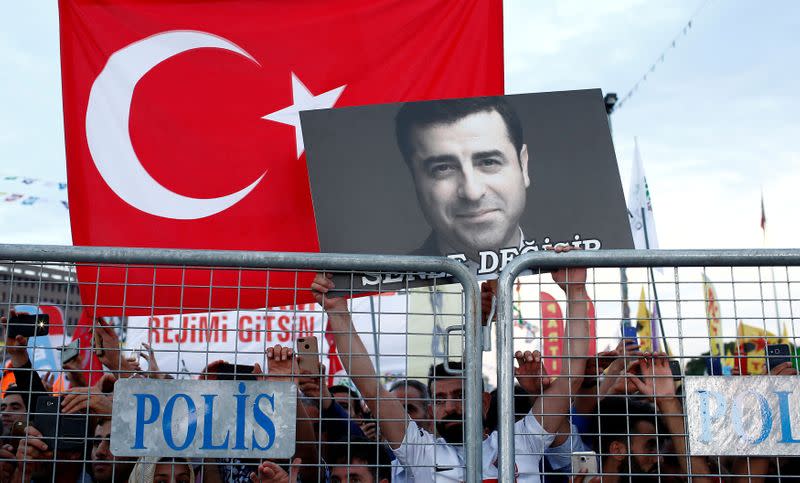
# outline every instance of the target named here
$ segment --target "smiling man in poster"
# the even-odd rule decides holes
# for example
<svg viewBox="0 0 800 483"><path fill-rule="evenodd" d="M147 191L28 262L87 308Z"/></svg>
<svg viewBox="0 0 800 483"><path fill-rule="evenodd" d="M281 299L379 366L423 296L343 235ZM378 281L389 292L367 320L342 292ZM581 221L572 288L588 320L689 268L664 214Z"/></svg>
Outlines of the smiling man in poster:
<svg viewBox="0 0 800 483"><path fill-rule="evenodd" d="M400 254L447 256L467 264L480 278L491 278L517 255L558 245L586 249L632 247L623 194L600 90L587 90L548 93L450 99L305 111L301 115L320 246L322 252ZM406 281L387 273L380 278L369 274L360 280L363 286ZM432 273L424 276L423 285L438 277Z"/></svg>
<svg viewBox="0 0 800 483"><path fill-rule="evenodd" d="M408 103L401 108L396 118L397 143L412 175L421 209L433 232L414 254L460 254L472 261L480 261L480 252L488 250L498 252L504 248L522 248L524 235L519 223L525 207L526 191L530 185L528 169L528 146L524 144L522 126L514 109L501 97L446 100L434 103Z"/></svg>

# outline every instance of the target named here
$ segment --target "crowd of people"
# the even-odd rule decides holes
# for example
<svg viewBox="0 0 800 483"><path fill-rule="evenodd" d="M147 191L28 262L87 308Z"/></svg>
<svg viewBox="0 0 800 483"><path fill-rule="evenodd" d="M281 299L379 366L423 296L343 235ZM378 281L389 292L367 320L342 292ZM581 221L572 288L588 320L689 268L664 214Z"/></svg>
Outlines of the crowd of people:
<svg viewBox="0 0 800 483"><path fill-rule="evenodd" d="M327 386L325 371L318 359L311 365L287 345L267 348L265 369L256 364L248 378L295 382L298 392L295 453L289 461L195 458L135 458L114 456L110 446L115 382L126 377L172 378L160 370L152 348L144 355L150 367L143 372L137 361L123 357L116 331L98 319L93 350L104 366L101 378L85 373L80 357L63 365L70 389L57 391L33 369L24 336L5 339L6 371L15 381L5 389L1 405L3 439L0 448L0 483L7 482L286 482L414 482L459 481L465 480L464 419L467 412L478 411L484 423L481 470L483 481L497 481L498 438L497 427L498 404L496 392L483 392L481 401L465 401L464 363L455 359L432 365L427 381L412 379L397 380L387 387L376 372L370 356L353 325L346 299L335 295L333 278L319 273L311 287L317 301L327 313L340 358L352 384ZM514 481L524 482L711 481L769 481L779 475L783 481L800 474L795 458L740 458L691 456L687 450L687 428L679 378L674 378L666 353L642 353L634 341L623 340L613 349L589 357L586 271L572 267L554 272L553 279L565 291L568 303L562 370L559 375L547 375L541 353L522 349L516 353ZM84 414L86 438L52 448L53 441L44 436L36 412L42 400L57 394L61 417ZM225 361L214 361L197 377L208 380L237 378L220 370ZM797 375L789 362L771 369L773 375ZM491 286L486 286L484 303L493 295Z"/></svg>

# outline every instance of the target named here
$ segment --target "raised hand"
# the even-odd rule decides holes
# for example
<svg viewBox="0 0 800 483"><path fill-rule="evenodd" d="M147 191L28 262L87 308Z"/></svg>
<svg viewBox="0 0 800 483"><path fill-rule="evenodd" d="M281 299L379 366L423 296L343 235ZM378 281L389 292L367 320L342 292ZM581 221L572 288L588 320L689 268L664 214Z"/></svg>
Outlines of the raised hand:
<svg viewBox="0 0 800 483"><path fill-rule="evenodd" d="M648 397L655 398L657 403L659 398L673 398L676 394L676 389L671 370L669 366L669 359L666 353L646 353L639 363L639 368L642 376L637 377L632 375L631 380L642 395Z"/></svg>
<svg viewBox="0 0 800 483"><path fill-rule="evenodd" d="M785 362L776 366L769 371L769 375L797 375L798 371L793 367L792 362L788 361L790 362Z"/></svg>
<svg viewBox="0 0 800 483"><path fill-rule="evenodd" d="M540 352L537 350L532 352L528 351L522 352L518 350L515 354L515 358L519 366L515 369L516 376L521 386L531 395L539 395L543 388L547 388L550 384L550 380L543 364Z"/></svg>
<svg viewBox="0 0 800 483"><path fill-rule="evenodd" d="M88 414L93 415L111 415L113 403L113 386L117 379L113 374L105 374L93 387L75 388L71 389L68 394L63 396L61 402L61 411L66 414L82 413L86 413L88 408Z"/></svg>
<svg viewBox="0 0 800 483"><path fill-rule="evenodd" d="M153 349L151 345L143 342L142 345L147 351L141 353L141 357L145 359L148 363L148 370L150 378L159 379L165 379L166 375L162 373L159 366Z"/></svg>
<svg viewBox="0 0 800 483"><path fill-rule="evenodd" d="M287 346L282 346L279 344L266 349L268 371L267 372L267 379L277 381L292 381L299 373L292 348Z"/></svg>
<svg viewBox="0 0 800 483"><path fill-rule="evenodd" d="M299 471L299 466L302 462L301 458L295 458L292 462L289 473L284 470L278 465L271 461L265 460L259 465L256 472L252 472L249 476L252 483L296 483Z"/></svg>
<svg viewBox="0 0 800 483"><path fill-rule="evenodd" d="M43 436L40 431L30 425L25 428L26 437L20 440L16 453L16 457L18 464L41 459L52 460L53 456L53 451L41 439Z"/></svg>
<svg viewBox="0 0 800 483"><path fill-rule="evenodd" d="M326 311L343 312L347 312L347 300L343 297L333 296L329 295L330 291L334 289L335 285L332 279L333 275L329 273L318 273L311 285L311 289L315 299L323 308Z"/></svg>
<svg viewBox="0 0 800 483"><path fill-rule="evenodd" d="M122 355L119 338L113 328L107 324L100 318L96 318L95 321L96 326L93 330L93 349L99 360L108 368L113 371L119 371L131 373L139 372L138 361L135 363Z"/></svg>
<svg viewBox="0 0 800 483"><path fill-rule="evenodd" d="M564 292L568 294L573 290L585 290L585 285L587 278L587 271L585 267L568 267L556 270L551 274L554 281ZM557 246L552 250L558 253L565 253L577 249L572 246Z"/></svg>

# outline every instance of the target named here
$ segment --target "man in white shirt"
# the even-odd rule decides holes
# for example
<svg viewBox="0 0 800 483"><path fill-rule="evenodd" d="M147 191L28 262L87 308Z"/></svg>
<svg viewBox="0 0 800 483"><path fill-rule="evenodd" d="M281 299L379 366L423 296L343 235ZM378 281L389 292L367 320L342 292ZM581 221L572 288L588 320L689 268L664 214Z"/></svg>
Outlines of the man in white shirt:
<svg viewBox="0 0 800 483"><path fill-rule="evenodd" d="M402 403L392 396L381 384L364 345L353 326L346 299L326 296L334 287L331 275L318 274L311 286L317 301L326 310L343 365L365 399L375 406L373 413L378 419L381 431L402 465L407 467L415 481L462 481L464 477L463 418L463 379L438 377L435 373L431 385L434 407L434 418L439 438L421 428L408 417ZM585 289L586 269L570 268L553 272L553 280L567 292L568 316L565 333L569 335L564 351L565 371L559 378L542 391L528 414L515 424L515 441L517 482L537 482L541 481L539 466L545 450L553 442L555 433L569 414L571 397L582 383L588 348L588 294ZM493 432L483 440L483 481L494 481L497 477L497 433ZM517 375L522 384L534 377L534 356L531 352L519 353L515 354L518 362ZM484 393L483 401L466 401L467 410L481 410L485 418L489 403L489 393Z"/></svg>

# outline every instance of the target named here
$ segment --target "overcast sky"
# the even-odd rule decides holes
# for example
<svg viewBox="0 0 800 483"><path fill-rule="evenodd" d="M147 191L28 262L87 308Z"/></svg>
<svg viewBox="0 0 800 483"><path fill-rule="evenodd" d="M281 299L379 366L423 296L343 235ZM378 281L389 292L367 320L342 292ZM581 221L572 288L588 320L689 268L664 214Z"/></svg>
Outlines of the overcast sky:
<svg viewBox="0 0 800 483"><path fill-rule="evenodd" d="M595 87L624 96L662 53L666 56L623 107L612 115L613 137L624 187L627 191L634 137L638 138L652 196L661 248L714 248L761 247L760 192L764 191L771 247L797 247L800 233L796 220L800 171L800 122L800 97L796 92L800 46L800 3L795 1L687 0L656 2L642 0L584 1L508 0L505 4L506 92L519 93ZM17 175L55 182L66 181L56 0L40 0L5 4L0 24L0 176ZM41 184L29 188L45 200L30 206L0 202L0 243L70 244L67 212L57 200L64 197L54 186ZM680 35L682 27L699 10L687 35ZM676 48L667 48L677 34ZM12 189L0 182L0 192Z"/></svg>
<svg viewBox="0 0 800 483"><path fill-rule="evenodd" d="M689 0L661 2L639 0L591 1L513 1L505 3L506 92L517 93L597 87L623 96L666 48L666 57L632 97L612 118L614 138L623 184L627 188L635 135L638 139L653 198L661 248L688 248L761 247L759 190L764 190L768 221L770 247L797 247L798 231L794 217L800 173L798 112L800 97L795 93L800 47L800 4L792 1ZM0 175L20 175L58 182L66 179L64 151L56 1L10 2L0 21ZM32 207L0 202L1 243L70 243L66 211L58 202L40 202ZM700 9L687 36L679 35L675 49L667 48L696 10ZM45 190L38 196L55 200L59 195Z"/></svg>

